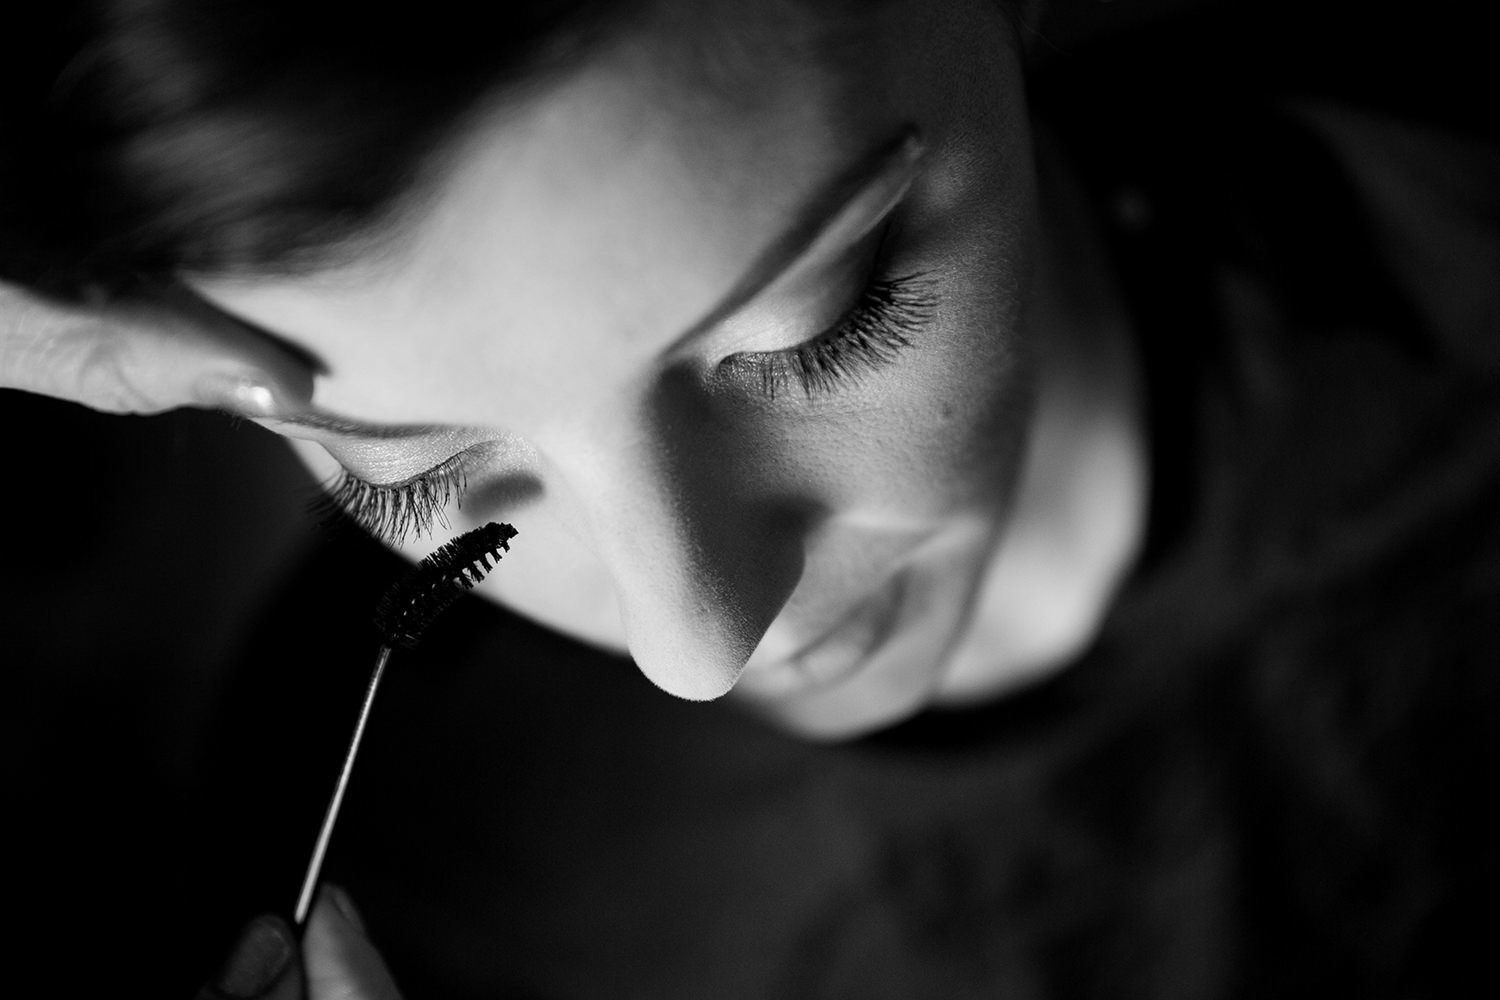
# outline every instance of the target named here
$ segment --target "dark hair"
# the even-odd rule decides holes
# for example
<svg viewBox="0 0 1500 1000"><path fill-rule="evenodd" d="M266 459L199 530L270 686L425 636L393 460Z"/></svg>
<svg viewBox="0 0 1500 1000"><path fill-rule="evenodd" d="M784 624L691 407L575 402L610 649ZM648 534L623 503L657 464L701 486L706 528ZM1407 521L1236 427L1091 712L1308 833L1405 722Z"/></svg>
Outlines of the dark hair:
<svg viewBox="0 0 1500 1000"><path fill-rule="evenodd" d="M396 20L356 0L49 0L16 12L0 50L0 278L70 301L123 292L138 282L161 281L180 271L291 273L326 263L399 210L446 139L460 132L469 113L491 94L544 80L570 65L644 6L644 0L512 0L499 26L475 20L474 5L460 0L431 0ZM1022 36L1042 7L1042 0L992 0ZM873 0L817 0L823 10L857 17Z"/></svg>
<svg viewBox="0 0 1500 1000"><path fill-rule="evenodd" d="M638 5L634 0L535 0L507 3L501 24L475 22L472 3L432 0L397 20L382 16L382 8L348 0L101 0L25 5L0 52L0 242L0 278L73 300L184 270L299 269L387 212L420 175L428 156L485 95L562 68Z"/></svg>

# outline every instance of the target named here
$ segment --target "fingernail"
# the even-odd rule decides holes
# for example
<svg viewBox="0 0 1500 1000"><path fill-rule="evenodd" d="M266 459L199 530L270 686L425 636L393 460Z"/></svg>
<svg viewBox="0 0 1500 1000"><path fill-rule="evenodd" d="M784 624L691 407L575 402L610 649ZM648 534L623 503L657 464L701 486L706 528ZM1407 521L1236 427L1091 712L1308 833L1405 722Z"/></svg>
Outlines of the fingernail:
<svg viewBox="0 0 1500 1000"><path fill-rule="evenodd" d="M259 418L271 418L285 413L286 409L269 380L246 374L219 373L202 377L194 386L194 398L198 405L226 410L246 417Z"/></svg>
<svg viewBox="0 0 1500 1000"><path fill-rule="evenodd" d="M366 933L364 921L347 893L338 886L330 885L324 885L323 890L329 901L351 926L362 934Z"/></svg>
<svg viewBox="0 0 1500 1000"><path fill-rule="evenodd" d="M247 926L219 977L218 989L225 996L247 1000L264 994L278 981L288 968L295 949L284 923L275 917L263 916L255 919Z"/></svg>

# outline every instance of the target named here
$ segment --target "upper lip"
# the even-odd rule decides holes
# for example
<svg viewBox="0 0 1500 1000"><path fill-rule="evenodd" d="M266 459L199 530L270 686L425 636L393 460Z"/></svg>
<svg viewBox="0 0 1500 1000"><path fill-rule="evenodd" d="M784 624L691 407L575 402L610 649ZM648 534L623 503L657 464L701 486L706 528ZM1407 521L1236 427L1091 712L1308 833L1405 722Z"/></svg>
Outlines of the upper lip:
<svg viewBox="0 0 1500 1000"><path fill-rule="evenodd" d="M879 588L852 606L829 627L816 638L799 648L789 659L798 660L813 654L817 649L836 637L858 617L880 606L895 606L904 587L905 576L904 572L888 580ZM876 633L876 642L885 634L890 624L888 619Z"/></svg>

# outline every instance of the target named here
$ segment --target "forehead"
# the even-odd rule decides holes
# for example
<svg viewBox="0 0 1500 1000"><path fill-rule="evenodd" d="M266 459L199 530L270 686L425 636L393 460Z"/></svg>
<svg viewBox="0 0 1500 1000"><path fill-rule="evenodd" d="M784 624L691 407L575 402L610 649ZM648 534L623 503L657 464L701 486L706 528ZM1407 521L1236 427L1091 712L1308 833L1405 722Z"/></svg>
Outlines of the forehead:
<svg viewBox="0 0 1500 1000"><path fill-rule="evenodd" d="M785 227L808 194L889 130L890 121L851 79L875 67L852 51L861 43L837 22L797 4L661 4L650 18L613 38L571 75L491 104L442 155L433 183L380 248L338 267L303 277L197 282L216 301L327 359L332 375L319 390L319 403L334 410L395 420L474 421L461 407L475 393L509 392L518 408L558 399L593 366L608 372L637 367L715 305L757 253ZM559 351L574 363L565 379L555 376ZM452 412L431 412L438 391ZM407 390L395 400L384 390L397 383Z"/></svg>

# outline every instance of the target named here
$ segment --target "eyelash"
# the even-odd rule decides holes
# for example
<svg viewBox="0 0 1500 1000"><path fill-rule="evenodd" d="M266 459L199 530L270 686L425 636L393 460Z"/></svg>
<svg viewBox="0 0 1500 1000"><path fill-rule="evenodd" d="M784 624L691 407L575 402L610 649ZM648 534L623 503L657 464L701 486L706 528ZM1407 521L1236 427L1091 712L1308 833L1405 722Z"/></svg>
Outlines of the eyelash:
<svg viewBox="0 0 1500 1000"><path fill-rule="evenodd" d="M761 393L774 400L795 379L808 398L832 392L866 373L893 363L931 317L937 303L931 280L921 272L889 278L871 278L857 301L832 329L808 342L784 350L735 354L721 364L746 371L759 382ZM445 511L450 502L460 507L467 481L462 453L400 484L375 485L342 469L313 504L326 521L347 519L390 544L399 545L412 536L431 535L435 524L450 528Z"/></svg>
<svg viewBox="0 0 1500 1000"><path fill-rule="evenodd" d="M887 278L871 278L854 305L832 329L810 341L779 351L739 353L723 360L721 366L742 371L758 383L761 393L774 400L794 379L808 398L835 391L865 374L894 362L901 351L911 346L914 336L929 322L937 304L932 281L922 272Z"/></svg>
<svg viewBox="0 0 1500 1000"><path fill-rule="evenodd" d="M399 545L412 536L431 535L435 524L450 528L445 511L449 503L461 506L466 480L464 454L459 454L401 484L376 485L341 470L314 503L315 510L327 520L349 519L370 533L392 545Z"/></svg>

